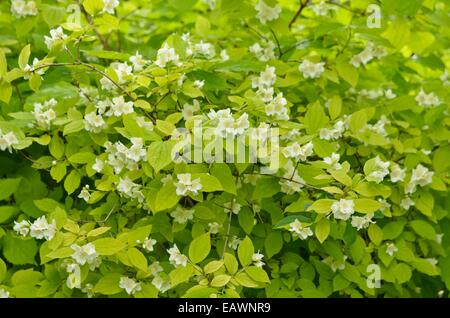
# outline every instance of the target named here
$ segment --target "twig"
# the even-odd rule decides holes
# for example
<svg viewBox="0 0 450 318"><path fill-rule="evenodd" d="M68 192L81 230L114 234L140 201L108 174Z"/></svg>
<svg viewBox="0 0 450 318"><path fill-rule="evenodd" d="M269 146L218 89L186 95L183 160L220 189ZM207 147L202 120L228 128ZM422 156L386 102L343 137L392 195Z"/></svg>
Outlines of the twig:
<svg viewBox="0 0 450 318"><path fill-rule="evenodd" d="M309 2L309 0L300 0L300 4L299 8L294 16L291 20L288 26L289 28L290 29L297 19L301 14L304 9L305 9Z"/></svg>
<svg viewBox="0 0 450 318"><path fill-rule="evenodd" d="M321 188L317 187L304 183L296 181L286 177L277 176L272 174L268 174L253 172L249 173L242 173L245 174L257 175L274 177L276 178L299 184L308 188L309 188L322 191L327 193L329 193Z"/></svg>
<svg viewBox="0 0 450 318"><path fill-rule="evenodd" d="M283 55L284 54L282 50L278 39L275 33L271 27L269 27L270 30L275 40L279 53L279 57L280 59Z"/></svg>

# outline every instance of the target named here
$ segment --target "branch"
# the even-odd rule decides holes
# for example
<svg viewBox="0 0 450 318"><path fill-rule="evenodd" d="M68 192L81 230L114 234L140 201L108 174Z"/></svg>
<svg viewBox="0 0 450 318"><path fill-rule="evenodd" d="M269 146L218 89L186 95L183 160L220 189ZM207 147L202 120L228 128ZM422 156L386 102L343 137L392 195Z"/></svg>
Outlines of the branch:
<svg viewBox="0 0 450 318"><path fill-rule="evenodd" d="M300 0L300 6L296 13L290 22L288 27L289 27L290 30L292 26L300 15L301 15L302 11L305 9L308 4L310 0Z"/></svg>

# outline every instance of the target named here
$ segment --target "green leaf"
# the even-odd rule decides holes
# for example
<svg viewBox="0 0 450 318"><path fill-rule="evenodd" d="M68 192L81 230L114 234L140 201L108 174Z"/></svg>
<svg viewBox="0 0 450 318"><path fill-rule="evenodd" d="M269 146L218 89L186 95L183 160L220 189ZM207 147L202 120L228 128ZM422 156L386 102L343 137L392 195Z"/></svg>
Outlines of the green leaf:
<svg viewBox="0 0 450 318"><path fill-rule="evenodd" d="M194 264L199 263L205 259L209 254L211 249L210 234L209 232L199 236L192 241L189 247L189 257L190 259Z"/></svg>
<svg viewBox="0 0 450 318"><path fill-rule="evenodd" d="M272 197L272 196L280 191L280 187L279 183L277 179L272 177L263 177L259 179L258 179L254 190L252 198L255 200L268 197Z"/></svg>
<svg viewBox="0 0 450 318"><path fill-rule="evenodd" d="M234 274L237 272L239 264L234 255L227 253L225 253L224 256L224 260L225 266L229 273L233 275Z"/></svg>
<svg viewBox="0 0 450 318"><path fill-rule="evenodd" d="M318 103L314 103L313 105L309 106L305 116L304 122L307 134L313 134L315 133L322 128L323 128L327 125L328 121L328 120L327 116L326 116L322 106Z"/></svg>
<svg viewBox="0 0 450 318"><path fill-rule="evenodd" d="M146 257L138 249L131 247L133 248L129 248L127 254L130 261L132 265L139 269L143 271L147 271L148 264L147 261Z"/></svg>
<svg viewBox="0 0 450 318"><path fill-rule="evenodd" d="M273 231L269 233L265 239L264 244L267 257L270 258L276 254L280 252L283 246L283 240L281 232L277 231Z"/></svg>
<svg viewBox="0 0 450 318"><path fill-rule="evenodd" d="M342 100L339 95L335 95L330 99L328 111L330 116L332 120L336 119L341 113L342 109Z"/></svg>
<svg viewBox="0 0 450 318"><path fill-rule="evenodd" d="M28 44L22 49L19 55L18 62L19 67L23 70L28 63L31 51L31 47L30 44Z"/></svg>
<svg viewBox="0 0 450 318"><path fill-rule="evenodd" d="M10 196L16 192L22 179L22 178L18 177L20 178L8 179L0 179L0 200L4 200L9 198Z"/></svg>
<svg viewBox="0 0 450 318"><path fill-rule="evenodd" d="M332 204L336 201L329 199L322 199L315 201L312 205L308 207L307 211L314 211L320 214L325 214L330 212L331 210L331 208Z"/></svg>
<svg viewBox="0 0 450 318"><path fill-rule="evenodd" d="M204 268L204 270L205 274L209 274L213 273L217 271L224 266L224 262L222 261L210 261Z"/></svg>
<svg viewBox="0 0 450 318"><path fill-rule="evenodd" d="M72 170L66 178L64 182L64 188L70 196L70 194L71 194L80 186L81 178L80 174L75 170Z"/></svg>
<svg viewBox="0 0 450 318"><path fill-rule="evenodd" d="M8 261L13 264L16 265L35 264L35 256L38 251L38 247L35 239L29 238L25 238L17 237L9 234L4 237L3 254Z"/></svg>
<svg viewBox="0 0 450 318"><path fill-rule="evenodd" d="M149 146L147 154L148 161L155 171L156 174L161 170L169 165L172 161L172 144L168 142L160 141L155 141Z"/></svg>
<svg viewBox="0 0 450 318"><path fill-rule="evenodd" d="M172 208L177 204L181 197L176 194L176 188L174 184L170 182L164 184L158 192L156 196L155 207L155 212L156 212Z"/></svg>
<svg viewBox="0 0 450 318"><path fill-rule="evenodd" d="M431 240L434 240L436 236L436 233L434 229L428 222L421 220L413 220L409 222L409 224L414 231L419 235L424 238Z"/></svg>
<svg viewBox="0 0 450 318"><path fill-rule="evenodd" d="M359 75L358 70L354 67L347 61L343 60L339 61L338 61L336 65L336 69L340 77L350 84L352 87L356 87L357 83L358 83Z"/></svg>
<svg viewBox="0 0 450 318"><path fill-rule="evenodd" d="M371 224L368 229L368 234L371 241L376 245L380 245L383 239L383 232L378 225L374 224Z"/></svg>
<svg viewBox="0 0 450 318"><path fill-rule="evenodd" d="M119 283L120 279L123 275L118 273L109 273L104 276L105 277L100 278L100 279L94 287L94 292L97 293L107 295L112 295L120 293L123 290L119 287Z"/></svg>
<svg viewBox="0 0 450 318"><path fill-rule="evenodd" d="M187 264L186 267L181 267L183 266L178 267L171 271L169 275L170 279L171 286L174 287L179 284L189 280L193 274L194 273L194 269L191 264Z"/></svg>
<svg viewBox="0 0 450 318"><path fill-rule="evenodd" d="M94 244L96 251L99 255L113 255L115 254L124 248L125 248L125 244L122 242L116 239L112 238L102 238L91 242Z"/></svg>
<svg viewBox="0 0 450 318"><path fill-rule="evenodd" d="M7 272L7 268L5 263L0 257L0 284L4 279L5 277Z"/></svg>
<svg viewBox="0 0 450 318"><path fill-rule="evenodd" d="M231 278L231 276L225 274L221 274L214 277L210 284L211 287L221 287L227 285Z"/></svg>
<svg viewBox="0 0 450 318"><path fill-rule="evenodd" d="M87 13L88 13L92 16L96 14L98 12L103 9L104 4L102 0L84 0L83 2L83 6Z"/></svg>
<svg viewBox="0 0 450 318"><path fill-rule="evenodd" d="M355 199L353 200L354 204L354 210L358 212L365 213L369 213L377 211L381 208L381 203L378 201L371 199Z"/></svg>
<svg viewBox="0 0 450 318"><path fill-rule="evenodd" d="M323 218L316 224L315 229L315 234L320 243L323 243L326 239L328 236L330 232L330 222L328 219L324 218Z"/></svg>
<svg viewBox="0 0 450 318"><path fill-rule="evenodd" d="M54 134L49 144L49 150L51 155L57 159L59 159L63 156L64 152L64 144L62 140L58 135L59 134Z"/></svg>
<svg viewBox="0 0 450 318"><path fill-rule="evenodd" d="M1 81L1 76L0 78L0 101L4 101L3 102L8 104L12 95L12 88L11 84L6 81L2 80Z"/></svg>
<svg viewBox="0 0 450 318"><path fill-rule="evenodd" d="M239 211L238 216L238 221L242 228L246 234L250 234L255 224L254 221L255 221L253 212L247 207L244 207Z"/></svg>
<svg viewBox="0 0 450 318"><path fill-rule="evenodd" d="M238 247L238 257L240 262L242 266L245 266L251 263L254 252L254 248L253 244L251 240L247 235L243 241L242 241Z"/></svg>
<svg viewBox="0 0 450 318"><path fill-rule="evenodd" d="M263 269L256 266L250 266L245 268L245 272L254 280L258 282L266 283L270 282L270 279L267 274Z"/></svg>
<svg viewBox="0 0 450 318"><path fill-rule="evenodd" d="M232 174L230 169L227 164L223 163L217 163L212 166L211 170L211 174L218 179L222 186L223 190L229 193L237 195L236 194L236 189L235 178Z"/></svg>

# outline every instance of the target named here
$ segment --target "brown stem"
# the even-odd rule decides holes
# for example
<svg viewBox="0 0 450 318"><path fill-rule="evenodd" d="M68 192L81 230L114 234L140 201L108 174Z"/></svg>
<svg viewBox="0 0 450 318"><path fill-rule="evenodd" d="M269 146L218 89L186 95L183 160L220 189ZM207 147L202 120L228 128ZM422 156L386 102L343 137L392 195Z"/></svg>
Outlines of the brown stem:
<svg viewBox="0 0 450 318"><path fill-rule="evenodd" d="M299 8L294 16L291 20L289 24L289 28L290 30L292 26L300 15L301 15L302 11L305 9L309 2L309 0L300 0L300 4Z"/></svg>
<svg viewBox="0 0 450 318"><path fill-rule="evenodd" d="M87 11L86 11L81 3L79 3L80 10L82 11L87 21L92 28L97 37L100 41L102 43L103 47L105 50L109 50L109 46L107 42L94 26L94 24L92 18Z"/></svg>

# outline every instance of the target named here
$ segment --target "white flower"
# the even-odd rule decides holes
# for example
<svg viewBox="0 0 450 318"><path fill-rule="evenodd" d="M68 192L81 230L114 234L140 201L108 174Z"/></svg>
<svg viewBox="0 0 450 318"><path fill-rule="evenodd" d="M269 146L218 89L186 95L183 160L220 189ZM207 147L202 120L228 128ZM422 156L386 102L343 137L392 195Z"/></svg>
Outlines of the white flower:
<svg viewBox="0 0 450 318"><path fill-rule="evenodd" d="M342 137L342 135L345 131L346 127L346 123L342 121L337 121L339 122L336 122L332 129L324 128L323 128L319 131L319 135L320 139L327 140L337 140Z"/></svg>
<svg viewBox="0 0 450 318"><path fill-rule="evenodd" d="M381 46L375 46L373 43L369 42L366 46L366 48L358 54L353 56L350 61L351 62L349 63L358 68L363 64L365 65L375 58L379 58L383 57L387 55L387 52L385 48Z"/></svg>
<svg viewBox="0 0 450 318"><path fill-rule="evenodd" d="M405 210L408 210L410 207L415 205L415 203L411 198L407 197L406 197L400 202L400 206Z"/></svg>
<svg viewBox="0 0 450 318"><path fill-rule="evenodd" d="M449 86L450 84L449 78L449 74L448 70L444 70L446 71L440 76L440 80L442 81L445 86Z"/></svg>
<svg viewBox="0 0 450 318"><path fill-rule="evenodd" d="M266 4L263 0L260 0L255 6L256 11L258 11L258 13L256 17L259 19L262 24L266 24L268 21L277 20L281 12L281 7L278 5L274 6L276 7L271 7Z"/></svg>
<svg viewBox="0 0 450 318"><path fill-rule="evenodd" d="M104 166L104 161L100 160L102 159L97 158L96 157L95 162L92 166L92 169L99 173L103 170Z"/></svg>
<svg viewBox="0 0 450 318"><path fill-rule="evenodd" d="M137 71L141 71L146 63L146 60L143 59L142 54L141 56L137 50L135 54L129 58L130 63L132 63L134 71L139 72Z"/></svg>
<svg viewBox="0 0 450 318"><path fill-rule="evenodd" d="M46 72L45 71L46 68L39 68L41 62L36 58L34 58L31 66L28 64L24 67L23 72L24 70L24 74L23 78L27 80L30 79L31 75L34 73L39 74L37 75L42 75ZM38 68L40 69L36 70Z"/></svg>
<svg viewBox="0 0 450 318"><path fill-rule="evenodd" d="M231 240L228 243L228 247L234 250L236 250L242 241L242 240L237 237L238 236L233 236Z"/></svg>
<svg viewBox="0 0 450 318"><path fill-rule="evenodd" d="M258 43L256 43L249 47L249 51L255 55L259 61L265 62L275 58L275 48L276 48L275 44L271 41L265 41L267 42L263 42L263 46L262 46Z"/></svg>
<svg viewBox="0 0 450 318"><path fill-rule="evenodd" d="M30 227L30 235L35 238L38 239L42 239L51 240L54 236L56 232L56 223L53 219L52 223L48 223L45 217L46 216L42 216L37 219L34 222Z"/></svg>
<svg viewBox="0 0 450 318"><path fill-rule="evenodd" d="M216 112L212 110L208 113L208 117L212 120L218 120L217 128L216 126L215 130L215 134L219 136L224 138L230 135L234 137L243 134L245 130L249 128L248 114L244 113L237 119L232 118L231 109L223 109Z"/></svg>
<svg viewBox="0 0 450 318"><path fill-rule="evenodd" d="M142 245L143 248L149 252L152 252L154 250L154 246L157 242L156 240L149 237L146 237Z"/></svg>
<svg viewBox="0 0 450 318"><path fill-rule="evenodd" d="M224 62L229 60L230 58L226 50L224 48L222 51L221 49L220 56L222 61Z"/></svg>
<svg viewBox="0 0 450 318"><path fill-rule="evenodd" d="M281 191L287 194L293 194L301 191L305 184L305 181L298 175L298 171L297 170L292 163L292 161L288 161L288 163L284 165L283 169L285 170L283 177L279 182L281 186Z"/></svg>
<svg viewBox="0 0 450 318"><path fill-rule="evenodd" d="M90 194L89 189L89 185L85 185L82 189L79 195L78 194L78 198L80 198L87 202L89 201L91 195Z"/></svg>
<svg viewBox="0 0 450 318"><path fill-rule="evenodd" d="M204 85L205 81L203 80L195 80L193 84L193 85L199 89L202 89Z"/></svg>
<svg viewBox="0 0 450 318"><path fill-rule="evenodd" d="M27 236L30 230L30 226L31 226L30 222L26 220L22 220L21 222L16 222L15 220L13 230L17 232L17 234L18 234L25 237L26 236Z"/></svg>
<svg viewBox="0 0 450 318"><path fill-rule="evenodd" d="M15 145L19 144L19 142L15 134L11 131L5 134L0 130L0 150L5 151L7 148L10 153L12 152L12 147Z"/></svg>
<svg viewBox="0 0 450 318"><path fill-rule="evenodd" d="M391 167L390 177L392 182L394 183L403 181L405 177L406 173L406 169L402 169L398 164L392 164Z"/></svg>
<svg viewBox="0 0 450 318"><path fill-rule="evenodd" d="M86 130L91 132L98 133L107 128L107 125L102 116L98 114L94 111L89 113L84 116L84 122L85 128Z"/></svg>
<svg viewBox="0 0 450 318"><path fill-rule="evenodd" d="M379 198L378 200L381 204L380 211L383 212L387 209L391 207L391 203L390 205L385 199Z"/></svg>
<svg viewBox="0 0 450 318"><path fill-rule="evenodd" d="M114 10L119 4L119 0L103 0L103 8L101 12L104 13L108 13L112 15L114 14Z"/></svg>
<svg viewBox="0 0 450 318"><path fill-rule="evenodd" d="M388 89L383 93L385 93L385 97L388 99L393 99L397 97L398 96L394 93L393 93L392 89Z"/></svg>
<svg viewBox="0 0 450 318"><path fill-rule="evenodd" d="M151 121L147 121L145 116L139 116L137 117L136 118L136 122L138 125L140 127L148 131L153 131L154 127L153 123Z"/></svg>
<svg viewBox="0 0 450 318"><path fill-rule="evenodd" d="M121 196L128 198L135 199L142 203L144 201L144 197L142 192L140 191L141 185L137 184L132 181L127 176L124 178L119 178L119 182L117 184L117 190Z"/></svg>
<svg viewBox="0 0 450 318"><path fill-rule="evenodd" d="M425 167L420 164L412 171L411 181L423 187L431 183L434 172L430 171Z"/></svg>
<svg viewBox="0 0 450 318"><path fill-rule="evenodd" d="M264 255L260 253L259 254L259 250L258 252L254 253L252 257L252 261L256 267L261 267L266 264L261 260L264 258Z"/></svg>
<svg viewBox="0 0 450 318"><path fill-rule="evenodd" d="M71 256L79 265L90 264L94 263L96 260L98 256L95 247L92 243L88 243L80 247L78 244L73 244L72 243L71 248L74 252Z"/></svg>
<svg viewBox="0 0 450 318"><path fill-rule="evenodd" d="M162 68L164 68L168 63L173 62L176 66L179 62L179 57L175 52L174 48L170 48L166 42L163 47L158 50L157 54L157 58L155 62L156 65Z"/></svg>
<svg viewBox="0 0 450 318"><path fill-rule="evenodd" d="M232 213L237 215L241 209L241 205L234 200L229 202L224 203L224 211L225 213L229 213L232 212Z"/></svg>
<svg viewBox="0 0 450 318"><path fill-rule="evenodd" d="M299 71L302 72L305 78L319 78L321 74L325 71L325 67L324 69L325 64L324 62L314 63L308 60L304 60L300 65L299 67Z"/></svg>
<svg viewBox="0 0 450 318"><path fill-rule="evenodd" d="M211 234L217 234L219 231L219 227L220 227L219 223L215 222L211 222L213 223L208 223L209 230Z"/></svg>
<svg viewBox="0 0 450 318"><path fill-rule="evenodd" d="M294 158L302 161L306 161L308 157L312 155L313 153L313 146L312 142L308 142L308 143L302 146L301 146L296 142L294 142L294 143L286 147L282 150L283 155L287 158Z"/></svg>
<svg viewBox="0 0 450 318"><path fill-rule="evenodd" d="M340 200L333 203L331 207L332 212L336 220L337 219L348 220L354 212L354 200L341 199Z"/></svg>
<svg viewBox="0 0 450 318"><path fill-rule="evenodd" d="M271 100L269 104L266 104L265 109L266 114L270 116L276 116L277 119L282 120L288 120L289 118L288 111L286 107L285 107L287 104L287 100L283 97L283 93L281 92L276 95L276 97Z"/></svg>
<svg viewBox="0 0 450 318"><path fill-rule="evenodd" d="M297 237L302 240L304 240L313 235L313 234L312 230L308 227L307 226L303 226L301 222L297 219L296 220L290 223L289 226L289 231L292 233L293 237Z"/></svg>
<svg viewBox="0 0 450 318"><path fill-rule="evenodd" d="M438 244L442 244L442 239L444 235L443 233L439 234L436 234L435 239L435 240Z"/></svg>
<svg viewBox="0 0 450 318"><path fill-rule="evenodd" d="M441 104L441 102L437 95L436 95L432 92L428 94L423 91L423 89L421 89L419 93L416 97L416 101L420 106L425 107L433 106L437 106Z"/></svg>
<svg viewBox="0 0 450 318"><path fill-rule="evenodd" d="M184 208L180 206L176 206L178 207L172 212L170 214L174 219L175 222L182 224L186 223L188 220L192 220L194 215L194 210L190 209L184 209Z"/></svg>
<svg viewBox="0 0 450 318"><path fill-rule="evenodd" d="M128 114L133 113L134 109L133 108L133 101L125 102L123 95L112 99L112 103L111 107L114 115L116 116L120 116L124 114Z"/></svg>
<svg viewBox="0 0 450 318"><path fill-rule="evenodd" d="M152 276L156 276L158 273L163 272L163 269L158 261L156 261L149 265L148 270Z"/></svg>
<svg viewBox="0 0 450 318"><path fill-rule="evenodd" d="M368 176L367 180L370 181L374 181L374 182L378 183L382 182L385 176L389 174L389 169L390 164L391 163L382 161L378 156L375 158L374 165L375 165L374 169Z"/></svg>
<svg viewBox="0 0 450 318"><path fill-rule="evenodd" d="M337 170L341 169L342 166L341 166L340 162L339 164L340 156L338 153L332 153L329 157L325 157L323 160L324 162L332 167L332 169Z"/></svg>
<svg viewBox="0 0 450 318"><path fill-rule="evenodd" d="M0 288L0 298L9 298L10 294L10 292L2 288Z"/></svg>
<svg viewBox="0 0 450 318"><path fill-rule="evenodd" d="M62 27L58 27L55 29L51 29L50 32L50 37L46 36L44 36L44 41L48 49L50 50L57 41L66 39L67 37L67 35L63 33Z"/></svg>
<svg viewBox="0 0 450 318"><path fill-rule="evenodd" d="M30 113L33 113L37 122L38 126L39 126L45 129L49 129L52 121L56 118L56 114L54 110L53 109L54 106L56 106L57 102L54 98L51 98L51 99L44 102L44 104L40 103L34 103L34 110Z"/></svg>
<svg viewBox="0 0 450 318"><path fill-rule="evenodd" d="M157 277L156 275L152 281L152 284L162 293L164 293L171 288L170 283L171 282L167 279L163 279L161 276L157 275Z"/></svg>
<svg viewBox="0 0 450 318"><path fill-rule="evenodd" d="M388 243L386 249L386 254L387 254L392 257L398 250L398 248L392 243Z"/></svg>
<svg viewBox="0 0 450 318"><path fill-rule="evenodd" d="M352 216L351 225L357 229L358 230L359 230L367 228L370 224L375 223L372 219L373 215L373 213L369 213L364 216Z"/></svg>
<svg viewBox="0 0 450 318"><path fill-rule="evenodd" d="M187 264L188 259L185 255L181 254L176 244L174 244L172 248L168 249L167 251L169 254L169 261L172 265L176 267L180 266L185 267Z"/></svg>
<svg viewBox="0 0 450 318"><path fill-rule="evenodd" d="M189 173L186 173L182 174L178 174L177 176L178 182L174 185L176 185L176 191L177 195L185 196L190 194L197 195L200 190L202 189L202 185L200 182L200 178L195 179L191 181L191 174Z"/></svg>
<svg viewBox="0 0 450 318"><path fill-rule="evenodd" d="M194 45L194 50L197 56L198 55L203 56L209 59L213 58L214 57L216 53L215 52L214 46L211 44L206 42L200 41L200 42Z"/></svg>
<svg viewBox="0 0 450 318"><path fill-rule="evenodd" d="M27 16L35 16L38 14L38 10L35 2L33 1L16 0L12 0L11 3L11 13L17 18L21 18Z"/></svg>
<svg viewBox="0 0 450 318"><path fill-rule="evenodd" d="M327 15L329 11L333 10L334 8L326 3L325 1L321 1L320 3L312 5L311 8L312 11L318 16L325 16Z"/></svg>
<svg viewBox="0 0 450 318"><path fill-rule="evenodd" d="M136 292L141 291L141 284L134 279L133 278L125 277L121 277L119 283L119 287L123 289L130 295L134 295Z"/></svg>
<svg viewBox="0 0 450 318"><path fill-rule="evenodd" d="M195 112L201 111L200 110L200 105L198 101L197 100L193 100L193 104L192 105L185 103L182 110L182 113L184 120L187 120L195 114Z"/></svg>

